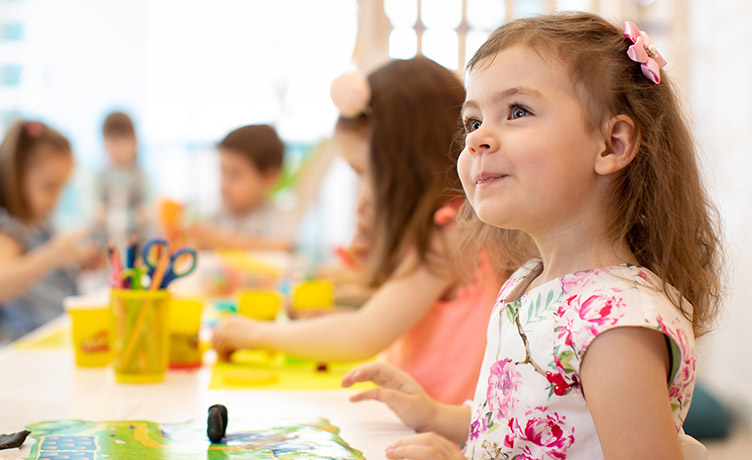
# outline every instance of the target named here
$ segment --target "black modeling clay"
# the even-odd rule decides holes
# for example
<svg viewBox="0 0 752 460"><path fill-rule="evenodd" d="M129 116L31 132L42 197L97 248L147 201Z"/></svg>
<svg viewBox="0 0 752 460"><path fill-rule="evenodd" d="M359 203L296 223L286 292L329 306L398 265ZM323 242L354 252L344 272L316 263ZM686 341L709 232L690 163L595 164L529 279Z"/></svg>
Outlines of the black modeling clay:
<svg viewBox="0 0 752 460"><path fill-rule="evenodd" d="M26 438L31 432L27 430L23 430L23 431L15 433L9 434L0 434L0 450L15 448L20 447L24 442Z"/></svg>
<svg viewBox="0 0 752 460"><path fill-rule="evenodd" d="M221 441L225 435L228 422L228 412L225 406L217 404L212 406L208 409L207 434L212 443L217 443Z"/></svg>

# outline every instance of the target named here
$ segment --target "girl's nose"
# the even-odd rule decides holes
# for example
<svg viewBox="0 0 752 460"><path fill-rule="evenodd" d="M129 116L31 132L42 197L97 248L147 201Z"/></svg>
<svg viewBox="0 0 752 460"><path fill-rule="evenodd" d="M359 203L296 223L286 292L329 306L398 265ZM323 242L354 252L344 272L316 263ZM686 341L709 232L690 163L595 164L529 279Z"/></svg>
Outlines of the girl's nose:
<svg viewBox="0 0 752 460"><path fill-rule="evenodd" d="M496 136L491 133L490 130L481 126L481 127L467 134L466 139L466 147L471 154L486 154L491 153L497 150L499 146L499 143Z"/></svg>

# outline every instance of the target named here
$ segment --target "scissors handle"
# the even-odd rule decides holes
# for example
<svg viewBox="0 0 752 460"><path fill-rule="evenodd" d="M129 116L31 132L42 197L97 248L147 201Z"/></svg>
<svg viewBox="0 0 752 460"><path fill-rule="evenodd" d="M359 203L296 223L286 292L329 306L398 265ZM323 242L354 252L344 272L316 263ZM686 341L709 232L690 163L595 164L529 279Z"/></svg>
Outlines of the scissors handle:
<svg viewBox="0 0 752 460"><path fill-rule="evenodd" d="M150 275L151 277L159 264L159 259L162 255L167 256L168 247L168 243L166 239L157 237L158 238L153 238L147 241L143 247L141 255L143 263L148 267ZM153 246L156 246L160 252L159 256L152 258L151 254Z"/></svg>
<svg viewBox="0 0 752 460"><path fill-rule="evenodd" d="M160 287L162 289L166 288L168 284L178 278L186 276L195 270L198 258L197 253L192 247L181 247L170 256L170 262ZM184 269L178 269L176 262L183 257L190 257L191 261L189 266Z"/></svg>

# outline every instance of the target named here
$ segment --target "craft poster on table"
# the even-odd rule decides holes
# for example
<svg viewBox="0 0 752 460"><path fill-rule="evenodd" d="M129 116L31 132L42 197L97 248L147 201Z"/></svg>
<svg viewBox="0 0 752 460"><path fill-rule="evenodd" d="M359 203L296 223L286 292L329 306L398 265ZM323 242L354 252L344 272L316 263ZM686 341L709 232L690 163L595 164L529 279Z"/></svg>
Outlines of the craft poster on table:
<svg viewBox="0 0 752 460"><path fill-rule="evenodd" d="M178 424L161 424L145 421L123 421L95 422L75 420L47 421L26 426L35 442L27 459L40 460L89 460L112 459L165 460L259 460L274 459L291 460L295 459L312 460L360 460L365 458L361 452L349 446L339 435L339 429L323 418L312 422L254 430L230 429L222 443L211 444L206 435L206 422L194 421Z"/></svg>

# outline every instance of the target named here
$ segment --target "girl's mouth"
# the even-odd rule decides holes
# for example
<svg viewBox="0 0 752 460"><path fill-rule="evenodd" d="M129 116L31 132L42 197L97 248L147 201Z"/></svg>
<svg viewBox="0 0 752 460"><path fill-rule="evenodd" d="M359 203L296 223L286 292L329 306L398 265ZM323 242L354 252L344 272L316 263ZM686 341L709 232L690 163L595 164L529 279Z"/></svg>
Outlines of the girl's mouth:
<svg viewBox="0 0 752 460"><path fill-rule="evenodd" d="M481 187L489 185L499 181L508 176L504 174L490 173L481 173L476 180L476 186Z"/></svg>

